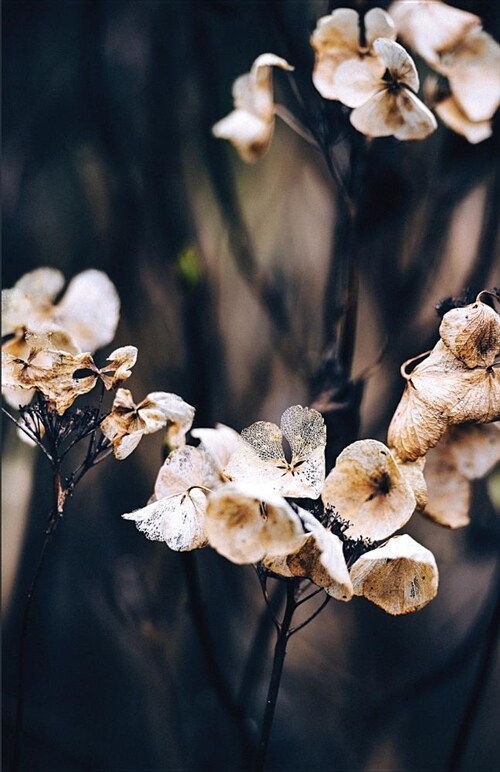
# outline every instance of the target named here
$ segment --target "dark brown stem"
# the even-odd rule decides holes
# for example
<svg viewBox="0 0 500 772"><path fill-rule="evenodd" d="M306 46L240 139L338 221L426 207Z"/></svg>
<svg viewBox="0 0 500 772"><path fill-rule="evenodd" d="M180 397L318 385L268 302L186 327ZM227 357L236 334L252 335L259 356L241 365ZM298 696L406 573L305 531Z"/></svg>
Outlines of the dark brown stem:
<svg viewBox="0 0 500 772"><path fill-rule="evenodd" d="M284 615L278 631L271 674L261 732L260 740L255 765L255 772L263 772L266 758L269 740L279 692L287 646L290 635L290 629L292 618L297 606L295 594L297 584L295 580L289 580L287 584L287 594Z"/></svg>

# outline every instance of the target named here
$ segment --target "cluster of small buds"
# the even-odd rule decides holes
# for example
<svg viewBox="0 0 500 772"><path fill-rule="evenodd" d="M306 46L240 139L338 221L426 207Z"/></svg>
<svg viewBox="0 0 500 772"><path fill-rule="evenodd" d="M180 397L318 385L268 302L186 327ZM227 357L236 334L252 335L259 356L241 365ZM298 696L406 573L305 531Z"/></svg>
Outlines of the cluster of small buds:
<svg viewBox="0 0 500 772"><path fill-rule="evenodd" d="M350 122L360 132L369 137L393 136L401 140L422 140L437 129L437 122L431 110L417 97L420 81L415 62L403 46L395 40L398 36L439 75L427 78L424 90L430 104L444 124L474 144L487 139L492 133L491 120L500 103L500 45L482 29L479 17L448 5L440 0L395 0L387 12L379 8L370 9L361 20L358 12L350 8L339 8L319 19L310 39L315 55L312 82L323 98L337 101L351 109ZM254 163L265 154L271 142L276 111L273 97L272 66L292 72L295 68L276 54L264 53L256 59L250 71L236 79L233 88L234 111L213 126L213 135L232 141L243 161Z"/></svg>

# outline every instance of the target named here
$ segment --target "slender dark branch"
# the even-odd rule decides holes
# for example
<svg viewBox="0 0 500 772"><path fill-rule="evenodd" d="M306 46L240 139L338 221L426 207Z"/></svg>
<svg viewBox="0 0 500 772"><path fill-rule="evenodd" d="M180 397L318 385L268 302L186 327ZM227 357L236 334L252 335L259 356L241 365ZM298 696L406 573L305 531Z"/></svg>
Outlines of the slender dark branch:
<svg viewBox="0 0 500 772"><path fill-rule="evenodd" d="M293 579L287 581L287 591L286 604L282 622L279 628L276 643L272 669L262 726L260 740L254 768L255 772L263 772L272 725L278 697L289 635L290 626L296 606L295 593L297 585L297 581Z"/></svg>
<svg viewBox="0 0 500 772"><path fill-rule="evenodd" d="M22 431L40 448L47 458L52 465L55 461L43 444L34 433L33 433L25 426L13 416L2 405L2 412Z"/></svg>
<svg viewBox="0 0 500 772"><path fill-rule="evenodd" d="M297 601L297 607L301 605L316 596L323 591L323 588L318 588L299 601Z"/></svg>
<svg viewBox="0 0 500 772"><path fill-rule="evenodd" d="M473 683L462 718L459 725L451 752L448 765L448 772L459 772L462 765L467 748L474 726L480 704L488 679L495 654L498 635L500 628L500 591L497 591L496 600L486 632L485 639Z"/></svg>
<svg viewBox="0 0 500 772"><path fill-rule="evenodd" d="M310 623L313 619L317 617L326 606L329 602L331 600L331 596L327 595L325 599L312 615L310 616L303 622L297 626L291 629L289 633L289 638Z"/></svg>
<svg viewBox="0 0 500 772"><path fill-rule="evenodd" d="M263 597L266 604L267 609L271 617L275 627L278 632L280 625L272 609L268 591L267 590L267 576L262 577L258 574L259 581Z"/></svg>

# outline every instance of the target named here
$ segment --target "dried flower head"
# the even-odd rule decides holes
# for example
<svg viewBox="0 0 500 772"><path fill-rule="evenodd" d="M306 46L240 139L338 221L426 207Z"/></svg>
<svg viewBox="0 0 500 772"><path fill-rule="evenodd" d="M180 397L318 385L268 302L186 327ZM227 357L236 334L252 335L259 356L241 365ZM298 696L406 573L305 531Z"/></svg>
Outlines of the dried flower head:
<svg viewBox="0 0 500 772"><path fill-rule="evenodd" d="M209 428L198 428L191 431L192 437L200 440L202 447L210 458L217 473L226 482L223 472L229 461L232 455L240 445L240 436L236 431L229 427L222 424L217 424L215 429Z"/></svg>
<svg viewBox="0 0 500 772"><path fill-rule="evenodd" d="M123 515L124 519L135 520L137 528L149 539L164 542L174 551L187 551L207 546L207 535L205 517L209 490L218 483L214 475L210 461L201 449L187 446L172 452L161 467L155 485L153 501L143 508Z"/></svg>
<svg viewBox="0 0 500 772"><path fill-rule="evenodd" d="M415 94L419 88L419 78L413 61L404 48L392 40L380 38L373 43L373 48L384 64L384 71L381 76L375 76L370 72L361 72L358 63L353 61L346 62L339 67L336 74L336 84L338 99L349 107L355 107L350 116L351 123L360 132L371 137L388 136L392 135L401 140L424 139L437 128L436 120L430 111Z"/></svg>
<svg viewBox="0 0 500 772"><path fill-rule="evenodd" d="M325 475L325 463L324 454L326 443L326 428L321 414L313 409L296 405L287 409L282 415L280 428L273 423L260 421L243 430L238 449L233 453L224 473L232 480L239 482L259 481L283 496L317 498L320 494ZM284 439L289 445L291 453L288 461L283 444Z"/></svg>
<svg viewBox="0 0 500 772"><path fill-rule="evenodd" d="M335 466L326 478L322 496L324 504L335 509L342 520L350 521L344 533L351 539L363 538L377 541L388 537L404 525L410 518L416 507L416 499L412 489L402 473L388 448L382 443L375 440L362 440L353 443L343 450L337 459Z"/></svg>
<svg viewBox="0 0 500 772"><path fill-rule="evenodd" d="M496 358L500 356L500 317L495 310L480 300L480 294L475 302L464 307L452 309L445 314L440 325L439 332L442 340L449 350L469 368L480 366L488 367L492 365Z"/></svg>
<svg viewBox="0 0 500 772"><path fill-rule="evenodd" d="M225 483L209 496L206 518L206 527L210 546L226 558L238 564L246 564L258 562L268 555L277 555L288 554L301 545L304 534L300 518L283 498L264 486L260 487L253 485L237 483Z"/></svg>
<svg viewBox="0 0 500 772"><path fill-rule="evenodd" d="M92 269L84 271L72 279L63 297L57 304L53 303L65 285L64 275L59 271L51 268L39 268L23 276L13 288L2 291L2 333L14 335L12 344L17 346L16 350L6 349L11 353L19 355L24 353L19 347L26 331L37 333L56 333L62 331L66 334L65 349L59 349L74 353L81 351L93 352L97 349L106 345L113 339L118 324L120 303L115 287L104 272Z"/></svg>
<svg viewBox="0 0 500 772"><path fill-rule="evenodd" d="M395 39L396 35L394 23L388 14L380 8L372 8L364 16L364 35L366 44L362 46L360 36L360 21L358 12L349 8L338 8L329 15L319 19L311 38L311 44L315 52L315 63L313 73L313 83L321 95L327 99L340 99L336 87L336 78L339 67L345 62L351 62L357 74L357 81L372 77L378 80L383 77L386 65L375 52L373 46L375 39L382 38ZM361 99L355 107L367 100L362 94Z"/></svg>
<svg viewBox="0 0 500 772"><path fill-rule="evenodd" d="M463 527L470 522L469 513L471 498L471 488L470 481L483 478L500 462L500 425L496 423L485 425L470 425L451 427L436 447L428 452L425 472L429 493L429 499L424 513L439 524L452 528Z"/></svg>
<svg viewBox="0 0 500 772"><path fill-rule="evenodd" d="M102 421L101 426L102 433L112 442L114 455L117 459L122 460L132 453L139 443L143 435L153 433L165 427L168 421L180 423L186 432L191 425L194 415L194 408L186 403L178 395L162 392L151 392L138 404L134 403L130 390L119 388L116 393L110 414Z"/></svg>
<svg viewBox="0 0 500 772"><path fill-rule="evenodd" d="M235 110L213 126L212 131L215 137L231 140L242 159L247 162L253 163L260 159L268 150L274 130L275 120L272 75L272 67L278 67L289 72L294 69L286 60L271 53L264 53L255 60L249 73L245 73L234 82L232 91Z"/></svg>
<svg viewBox="0 0 500 772"><path fill-rule="evenodd" d="M407 535L392 537L385 545L364 554L354 563L350 570L354 594L366 598L390 614L397 615L414 612L424 607L436 596L438 587L438 572L435 559L432 553Z"/></svg>

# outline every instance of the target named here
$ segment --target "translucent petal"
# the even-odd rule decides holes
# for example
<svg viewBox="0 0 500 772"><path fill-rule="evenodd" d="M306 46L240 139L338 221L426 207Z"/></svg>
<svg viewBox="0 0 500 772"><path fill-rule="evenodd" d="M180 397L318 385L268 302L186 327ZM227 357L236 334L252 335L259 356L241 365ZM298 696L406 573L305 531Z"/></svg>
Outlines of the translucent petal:
<svg viewBox="0 0 500 772"><path fill-rule="evenodd" d="M393 455L396 461L398 468L413 491L416 501L417 507L417 511L422 511L426 506L428 499L427 487L424 476L425 456L421 457L414 461L402 461L393 452Z"/></svg>
<svg viewBox="0 0 500 772"><path fill-rule="evenodd" d="M116 388L120 383L129 378L132 374L131 369L136 363L138 350L135 346L124 346L115 350L108 356L106 361L110 363L98 371L100 377L104 384L106 389Z"/></svg>
<svg viewBox="0 0 500 772"><path fill-rule="evenodd" d="M410 88L413 92L418 92L419 88L419 80L417 71L413 60L403 46L390 39L384 38L379 38L373 42L373 50L384 62L392 77L395 81Z"/></svg>
<svg viewBox="0 0 500 772"><path fill-rule="evenodd" d="M370 48L377 38L387 38L392 40L396 40L396 27L393 20L390 15L380 8L372 8L364 15L365 35L367 44Z"/></svg>
<svg viewBox="0 0 500 772"><path fill-rule="evenodd" d="M350 116L350 122L356 129L367 136L372 137L390 136L395 134L397 130L402 127L404 120L399 109L397 98L397 94L390 93L386 90L382 90L362 105L354 109Z"/></svg>
<svg viewBox="0 0 500 772"><path fill-rule="evenodd" d="M210 545L226 558L238 564L253 563L259 561L266 555L278 555L290 553L301 544L303 539L303 532L300 519L285 500L275 494L246 485L227 483L210 494L207 509L207 532Z"/></svg>
<svg viewBox="0 0 500 772"><path fill-rule="evenodd" d="M421 609L436 596L438 587L438 570L432 553L407 535L393 537L383 546L362 555L353 565L350 572L355 595L361 595L368 599L388 613L394 615L410 613Z"/></svg>
<svg viewBox="0 0 500 772"><path fill-rule="evenodd" d="M25 274L15 283L15 288L23 292L31 301L34 307L39 308L50 306L57 295L63 288L65 281L63 274L57 269L46 267L42 267Z"/></svg>
<svg viewBox="0 0 500 772"><path fill-rule="evenodd" d="M299 514L304 525L310 533L302 547L286 559L294 575L308 576L317 585L324 588L328 594L339 600L347 601L351 599L353 594L352 584L343 552L342 543L339 537L329 531L307 511L300 510ZM297 573L304 570L306 573Z"/></svg>
<svg viewBox="0 0 500 772"><path fill-rule="evenodd" d="M191 435L200 440L204 449L211 459L217 472L221 474L228 463L233 453L239 448L241 440L239 434L231 428L222 424L217 424L215 429L207 428L199 428L191 431Z"/></svg>
<svg viewBox="0 0 500 772"><path fill-rule="evenodd" d="M473 144L477 144L489 138L492 134L492 125L490 120L480 121L471 121L462 110L454 98L450 96L438 102L433 106L436 113L441 120L447 127L466 138L469 143Z"/></svg>
<svg viewBox="0 0 500 772"><path fill-rule="evenodd" d="M456 308L449 311L444 315L439 330L441 338L450 351L468 367L473 368L477 366L491 366L496 358L500 355L500 317L491 307L477 300L476 302L462 308Z"/></svg>
<svg viewBox="0 0 500 772"><path fill-rule="evenodd" d="M473 29L452 49L444 53L440 58L437 68L440 72L448 77L452 94L470 120L475 121L486 121L492 118L500 103L500 46L490 35L479 29Z"/></svg>
<svg viewBox="0 0 500 772"><path fill-rule="evenodd" d="M487 423L500 420L500 366L484 368L479 367L469 370L464 364L461 380L465 385L465 393L457 393L455 402L450 408L448 412L450 423L459 424L471 421L479 423Z"/></svg>
<svg viewBox="0 0 500 772"><path fill-rule="evenodd" d="M466 526L470 523L469 512L471 501L471 485L464 476L458 472L452 450L447 443L442 442L428 452L425 470L425 474L428 490L428 501L424 514L439 524L453 529Z"/></svg>
<svg viewBox="0 0 500 772"><path fill-rule="evenodd" d="M243 160L249 163L254 163L264 156L267 151L271 141L274 129L274 117L268 122L246 110L239 109L234 111L213 126L212 132L215 137L226 139L232 142Z"/></svg>
<svg viewBox="0 0 500 772"><path fill-rule="evenodd" d="M2 334L6 335L24 327L29 326L29 321L33 314L33 304L31 299L21 289L14 287L15 288L2 290Z"/></svg>
<svg viewBox="0 0 500 772"><path fill-rule="evenodd" d="M272 121L274 110L272 71L272 67L276 66L284 70L292 71L294 68L286 60L271 53L266 53L259 56L254 62L250 72L239 77L233 84L233 96L235 109L244 109L267 122Z"/></svg>
<svg viewBox="0 0 500 772"><path fill-rule="evenodd" d="M345 532L349 538L354 539L361 537L376 540L387 538L407 522L415 510L416 498L410 486L405 480L389 450L384 444L374 440L363 440L350 444L338 457L335 466L326 478L322 496L325 506L332 506L342 519L350 521L350 525Z"/></svg>
<svg viewBox="0 0 500 772"><path fill-rule="evenodd" d="M403 89L397 95L397 104L403 120L402 126L394 132L394 136L400 140L420 140L427 137L437 129L437 122L431 111L425 106L421 100L410 91Z"/></svg>
<svg viewBox="0 0 500 772"><path fill-rule="evenodd" d="M383 89L385 84L382 79L385 69L385 65L379 57L367 57L363 59L351 59L339 65L335 73L335 98L349 107L355 108L364 104L372 97Z"/></svg>
<svg viewBox="0 0 500 772"><path fill-rule="evenodd" d="M210 488L219 483L214 475L212 467L208 458L202 449L187 446L171 452L163 464L159 471L155 485L155 496L159 499L169 496L183 494L193 487L201 486L205 488Z"/></svg>
<svg viewBox="0 0 500 772"><path fill-rule="evenodd" d="M120 305L118 294L114 285L105 273L94 269L89 269L79 274L71 280L61 302L55 307L54 314L55 321L72 335L82 350L92 352L110 343L114 338L119 319Z"/></svg>
<svg viewBox="0 0 500 772"><path fill-rule="evenodd" d="M184 494L160 499L137 511L123 515L125 519L134 520L138 529L150 539L165 542L174 551L187 551L202 547L207 544L205 526L206 496L202 491L196 489Z"/></svg>
<svg viewBox="0 0 500 772"><path fill-rule="evenodd" d="M345 58L349 58L359 50L359 16L356 10L346 8L340 8L335 10L330 14L319 19L310 39L311 44L316 53L327 53L340 54Z"/></svg>
<svg viewBox="0 0 500 772"><path fill-rule="evenodd" d="M467 480L474 480L484 478L500 461L500 424L493 423L484 425L467 425L450 427L447 442L452 454L457 469Z"/></svg>
<svg viewBox="0 0 500 772"><path fill-rule="evenodd" d="M289 443L292 451L292 463L306 458L317 449L325 450L326 442L326 428L322 414L313 409L296 405L286 409L281 418L281 431Z"/></svg>
<svg viewBox="0 0 500 772"><path fill-rule="evenodd" d="M284 477L287 473L288 465L284 457L276 457L272 454L265 461L256 451L255 447L240 439L237 449L231 456L229 462L224 470L224 476L235 482L247 482L251 483L256 481L267 486L276 492L280 493L283 486ZM274 424L269 424L279 430Z"/></svg>
<svg viewBox="0 0 500 772"><path fill-rule="evenodd" d="M395 23L399 34L405 42L409 45L421 56L429 62L434 64L438 61L440 52L456 45L458 41L462 39L470 29L480 24L479 17L436 0L396 0L389 8L389 12Z"/></svg>

